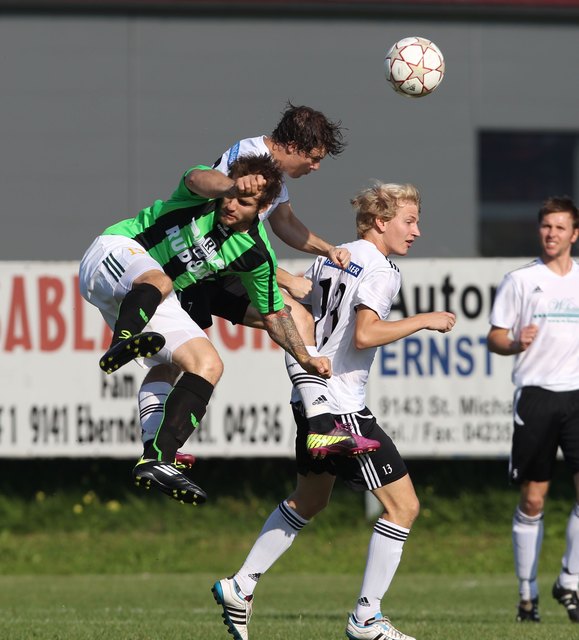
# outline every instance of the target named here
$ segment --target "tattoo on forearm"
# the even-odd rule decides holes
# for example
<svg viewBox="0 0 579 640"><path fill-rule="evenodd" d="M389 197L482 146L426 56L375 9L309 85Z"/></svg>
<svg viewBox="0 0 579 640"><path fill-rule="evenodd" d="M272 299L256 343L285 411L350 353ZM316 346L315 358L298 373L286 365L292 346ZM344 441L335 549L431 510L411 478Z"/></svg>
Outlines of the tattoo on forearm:
<svg viewBox="0 0 579 640"><path fill-rule="evenodd" d="M290 307L286 305L283 309L275 313L264 316L265 327L272 340L298 360L304 356L308 356L307 350L291 315Z"/></svg>

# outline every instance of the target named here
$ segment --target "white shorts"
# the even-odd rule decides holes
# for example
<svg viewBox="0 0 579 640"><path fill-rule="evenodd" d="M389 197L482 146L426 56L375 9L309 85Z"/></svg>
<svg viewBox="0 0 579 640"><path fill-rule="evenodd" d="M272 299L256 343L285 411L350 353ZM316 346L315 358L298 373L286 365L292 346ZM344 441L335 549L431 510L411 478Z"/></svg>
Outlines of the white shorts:
<svg viewBox="0 0 579 640"><path fill-rule="evenodd" d="M79 283L81 295L90 303L98 308L109 327L114 328L121 302L132 287L134 280L147 271L154 270L163 271L161 265L149 255L139 243L127 237L116 235L104 235L96 238L86 252L81 261L79 271ZM193 338L208 338L204 332L182 308L174 290L159 306L144 330L158 332L166 338L165 346L155 356L137 361L144 366L150 367L160 363L171 363L176 349Z"/></svg>

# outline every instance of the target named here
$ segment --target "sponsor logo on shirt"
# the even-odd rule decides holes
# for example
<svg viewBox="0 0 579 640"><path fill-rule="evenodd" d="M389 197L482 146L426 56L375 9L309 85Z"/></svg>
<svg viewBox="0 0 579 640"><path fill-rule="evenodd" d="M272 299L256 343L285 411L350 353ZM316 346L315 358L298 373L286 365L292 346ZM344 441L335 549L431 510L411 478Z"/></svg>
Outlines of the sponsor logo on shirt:
<svg viewBox="0 0 579 640"><path fill-rule="evenodd" d="M240 143L241 142L236 142L234 146L231 149L228 160L228 169L234 163L237 158L239 153Z"/></svg>
<svg viewBox="0 0 579 640"><path fill-rule="evenodd" d="M363 271L363 267L352 262L350 262L348 266L345 270L340 267L334 263L328 258L323 265L338 269L347 273L357 278Z"/></svg>
<svg viewBox="0 0 579 640"><path fill-rule="evenodd" d="M193 233L193 246L188 247L185 240L181 235L181 229L177 226L167 230L166 233L169 239L171 247L180 261L185 264L187 271L193 273L197 279L201 279L208 275L211 271L218 271L224 269L224 260L217 254L216 245L212 239L203 237L194 220L191 225Z"/></svg>
<svg viewBox="0 0 579 640"><path fill-rule="evenodd" d="M579 323L579 304L572 298L564 298L560 299L554 298L548 301L547 310L546 312L539 312L533 313L532 319L545 319L549 322L564 323Z"/></svg>

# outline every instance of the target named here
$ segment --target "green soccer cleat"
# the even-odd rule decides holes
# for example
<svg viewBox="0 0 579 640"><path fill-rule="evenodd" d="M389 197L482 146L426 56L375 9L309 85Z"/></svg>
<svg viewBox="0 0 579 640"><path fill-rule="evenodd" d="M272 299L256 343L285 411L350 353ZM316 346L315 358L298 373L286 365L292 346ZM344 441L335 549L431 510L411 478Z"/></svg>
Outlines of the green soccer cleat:
<svg viewBox="0 0 579 640"><path fill-rule="evenodd" d="M129 362L137 358L153 356L161 350L165 344L165 339L161 334L154 332L144 332L129 337L118 342L111 346L107 352L103 355L99 363L100 367L105 373L110 374Z"/></svg>

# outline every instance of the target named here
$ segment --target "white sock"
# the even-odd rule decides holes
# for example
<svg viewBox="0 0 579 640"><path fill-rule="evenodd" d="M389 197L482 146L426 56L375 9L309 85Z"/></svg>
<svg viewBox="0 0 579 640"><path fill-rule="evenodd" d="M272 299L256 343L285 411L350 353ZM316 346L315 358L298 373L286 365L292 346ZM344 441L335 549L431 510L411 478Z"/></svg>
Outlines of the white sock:
<svg viewBox="0 0 579 640"><path fill-rule="evenodd" d="M289 548L300 531L309 521L303 518L294 510L289 507L286 501L282 501L270 515L263 527L254 545L241 568L234 577L243 595L248 596L252 595L259 579Z"/></svg>
<svg viewBox="0 0 579 640"><path fill-rule="evenodd" d="M543 513L536 516L527 516L517 506L513 518L512 533L515 567L516 574L519 580L519 591L520 599L526 601L534 599L538 596L537 574L539 557L543 538Z"/></svg>
<svg viewBox="0 0 579 640"><path fill-rule="evenodd" d="M286 369L293 386L292 397L292 402L301 401L311 431L319 433L326 433L334 428L335 424L329 405L327 383L325 379L307 373L289 353L285 352ZM310 356L320 356L315 346L305 346Z"/></svg>
<svg viewBox="0 0 579 640"><path fill-rule="evenodd" d="M558 581L561 586L566 589L577 590L579 583L579 504L575 504L571 512L568 522L566 532L566 549L562 561L562 569Z"/></svg>
<svg viewBox="0 0 579 640"><path fill-rule="evenodd" d="M364 622L381 612L381 601L390 585L400 562L404 544L411 529L402 527L379 517L376 523L369 543L366 566L359 598L356 607L355 616L360 622Z"/></svg>
<svg viewBox="0 0 579 640"><path fill-rule="evenodd" d="M164 382L152 382L141 385L138 395L138 401L141 429L141 436L143 445L154 438L163 418L164 406L167 397L173 387L171 384Z"/></svg>

